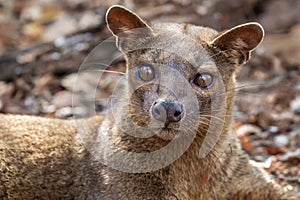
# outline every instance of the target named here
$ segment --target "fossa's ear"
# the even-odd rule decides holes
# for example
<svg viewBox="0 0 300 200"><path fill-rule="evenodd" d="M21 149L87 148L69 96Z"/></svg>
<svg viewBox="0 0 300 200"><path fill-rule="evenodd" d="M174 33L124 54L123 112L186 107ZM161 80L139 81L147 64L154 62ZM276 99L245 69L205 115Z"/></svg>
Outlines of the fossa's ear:
<svg viewBox="0 0 300 200"><path fill-rule="evenodd" d="M252 51L261 43L264 37L264 30L262 26L258 23L254 22L250 23L248 23L237 26L218 35L211 43L214 46L222 50L223 51L227 51L229 52L234 49L237 54L233 56L238 56L238 64L242 64L247 62L250 58L251 52Z"/></svg>
<svg viewBox="0 0 300 200"><path fill-rule="evenodd" d="M106 20L108 27L114 35L117 35L125 31L126 31L139 28L145 28L150 29L150 27L136 14L129 10L124 7L118 5L114 5L109 8L106 14Z"/></svg>
<svg viewBox="0 0 300 200"><path fill-rule="evenodd" d="M124 7L118 5L114 5L109 8L106 14L106 19L107 25L110 31L118 38L118 42L119 44L126 40L127 39L137 39L137 37L141 37L143 33L143 35L150 35L148 34L153 32L152 31L149 25L138 16L138 15Z"/></svg>

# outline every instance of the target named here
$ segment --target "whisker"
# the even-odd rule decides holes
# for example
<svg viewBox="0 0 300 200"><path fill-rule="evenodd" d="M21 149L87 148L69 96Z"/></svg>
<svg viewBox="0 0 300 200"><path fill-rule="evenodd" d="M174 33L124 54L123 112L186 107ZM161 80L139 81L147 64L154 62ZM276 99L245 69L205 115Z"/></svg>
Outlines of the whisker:
<svg viewBox="0 0 300 200"><path fill-rule="evenodd" d="M87 72L92 71L93 73L93 71L97 72L101 72L110 73L123 75L127 74L124 72L116 71L104 69L84 69L86 70L82 70L82 72Z"/></svg>
<svg viewBox="0 0 300 200"><path fill-rule="evenodd" d="M246 89L249 88L256 86L261 86L264 84L247 84L243 85L237 86L236 87L229 89L224 92L218 94L225 94L231 91L235 92L246 88Z"/></svg>
<svg viewBox="0 0 300 200"><path fill-rule="evenodd" d="M246 84L233 87L231 90L242 89L247 88L255 87L259 86L263 86L265 84L256 83L252 83L254 84ZM230 91L230 90L226 90L229 91Z"/></svg>
<svg viewBox="0 0 300 200"><path fill-rule="evenodd" d="M238 91L236 94L236 97L239 97L239 94L250 95L258 97L266 96L264 94L260 94L247 92Z"/></svg>
<svg viewBox="0 0 300 200"><path fill-rule="evenodd" d="M219 122L221 122L221 123L225 123L225 120L214 116L206 116L206 117L210 117L216 120L218 120ZM210 120L211 123L211 120ZM204 116L205 117L205 116Z"/></svg>
<svg viewBox="0 0 300 200"><path fill-rule="evenodd" d="M127 73L118 71L106 70L96 69L94 70L88 70L91 71L97 71L101 72L110 73L124 75Z"/></svg>

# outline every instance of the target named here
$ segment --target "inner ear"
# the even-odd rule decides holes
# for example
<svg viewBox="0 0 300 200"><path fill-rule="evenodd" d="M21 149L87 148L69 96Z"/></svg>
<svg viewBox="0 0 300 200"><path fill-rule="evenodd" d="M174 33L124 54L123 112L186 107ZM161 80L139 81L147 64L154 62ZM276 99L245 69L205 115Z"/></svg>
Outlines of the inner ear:
<svg viewBox="0 0 300 200"><path fill-rule="evenodd" d="M264 31L261 25L257 23L253 22L254 23L248 23L237 26L229 30L222 33L218 36L211 42L213 46L215 46L222 50L234 50L240 53L240 57L238 59L240 60L239 64L241 64L248 61L250 57L250 53L261 43L264 37Z"/></svg>
<svg viewBox="0 0 300 200"><path fill-rule="evenodd" d="M125 31L126 31L139 28L145 28L150 29L150 28L138 15L127 9L121 6L116 5L109 8L106 15L106 20L108 27L114 35L117 35Z"/></svg>

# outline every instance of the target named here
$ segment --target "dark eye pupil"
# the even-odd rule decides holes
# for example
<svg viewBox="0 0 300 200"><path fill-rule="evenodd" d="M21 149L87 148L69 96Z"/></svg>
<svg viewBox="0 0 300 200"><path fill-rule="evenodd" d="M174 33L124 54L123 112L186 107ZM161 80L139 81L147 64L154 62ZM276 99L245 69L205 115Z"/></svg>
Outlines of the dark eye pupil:
<svg viewBox="0 0 300 200"><path fill-rule="evenodd" d="M150 80L154 79L155 75L154 70L152 66L142 65L144 66L140 66L137 71L137 74L138 78L142 80L143 81L152 81Z"/></svg>
<svg viewBox="0 0 300 200"><path fill-rule="evenodd" d="M194 83L195 84L200 87L202 88L206 88L210 86L212 84L213 80L212 76L209 74L201 74L199 75L195 78Z"/></svg>

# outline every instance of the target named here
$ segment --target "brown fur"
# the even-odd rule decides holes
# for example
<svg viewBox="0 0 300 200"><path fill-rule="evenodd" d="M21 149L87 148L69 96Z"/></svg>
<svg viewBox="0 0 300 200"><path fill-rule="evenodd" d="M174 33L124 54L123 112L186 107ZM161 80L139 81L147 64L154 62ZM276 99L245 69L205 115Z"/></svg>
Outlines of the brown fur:
<svg viewBox="0 0 300 200"><path fill-rule="evenodd" d="M263 36L257 32L258 42L250 49L246 49L248 41L235 40L238 35L243 33L243 29L239 29L239 34L232 38L233 49L227 49L221 45L220 34L214 30L207 28L181 24L156 24L149 27L134 14L121 7L113 7L111 11L113 19L121 10L122 18L126 19L126 15L130 16L128 21L118 24L118 20L113 20L112 32L129 29L143 27L149 29L145 37L135 38L129 38L133 35L125 34L119 37L119 45L126 57L128 69L128 76L133 86L141 86L129 96L129 84L123 94L123 98L130 101L129 105L124 104L116 114L122 117L121 124L114 119L112 115L94 117L87 119L66 121L62 120L26 116L6 115L0 115L0 199L127 199L177 199L184 200L188 199L207 200L239 199L260 200L297 199L286 192L270 180L263 171L250 165L247 155L242 151L240 145L231 129L232 117L232 110L234 99L234 71L238 64L246 60L245 56L259 43ZM188 81L199 71L210 72L218 77L210 91L200 90L193 86L201 113L199 127L195 126L193 115L187 115L184 119L186 123L183 130L176 132L179 136L168 138L154 136L145 139L131 136L120 130L120 126L127 128L132 126L127 120L129 116L124 114L128 111L133 122L141 126L146 126L151 118L149 111L153 102L159 98L176 99L169 89L162 87L158 89L154 83L142 84L135 77L135 71L129 70L144 63L161 63L177 71L164 74L167 81L178 93L176 97L185 107L187 111L195 106L185 98L185 94L178 85L181 81L176 74L177 72ZM122 151L128 151L140 153L157 151L167 145L171 139L177 140L179 150L189 134L195 134L195 138L187 150L174 162L159 170L142 173L127 173L113 169L103 164L100 159L105 156L120 155ZM203 158L199 158L199 151L206 135L218 130L218 125L222 126L219 138L208 155ZM105 152L108 144L101 140L104 136L119 149L111 152ZM149 160L141 162L136 165L141 168L157 164L155 160ZM222 119L216 122L216 126L208 131L208 126L214 117ZM155 44L161 50L145 48ZM210 116L214 109L224 111ZM214 107L210 107L210 101L213 97L215 102ZM209 62L215 64L217 68L208 67ZM226 48L230 42L226 38ZM102 156L99 160L93 155ZM140 47L132 50L135 45ZM175 123L172 128L177 128Z"/></svg>

